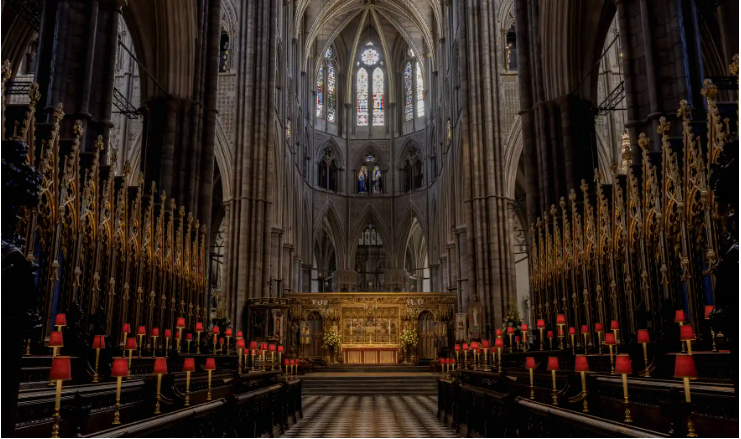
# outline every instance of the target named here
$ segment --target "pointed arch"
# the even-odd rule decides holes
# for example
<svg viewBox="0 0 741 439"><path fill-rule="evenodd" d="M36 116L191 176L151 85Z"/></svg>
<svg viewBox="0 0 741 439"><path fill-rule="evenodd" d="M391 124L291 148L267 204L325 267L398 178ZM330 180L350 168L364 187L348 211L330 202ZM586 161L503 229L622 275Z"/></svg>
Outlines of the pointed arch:
<svg viewBox="0 0 741 439"><path fill-rule="evenodd" d="M410 203L407 206L402 216L402 220L397 229L397 233L395 241L397 245L394 252L392 262L398 267L403 267L405 253L408 239L411 234L413 226L416 218L416 221L422 229L422 234L426 241L429 242L429 235L426 221L423 221L423 216L421 215L417 206Z"/></svg>
<svg viewBox="0 0 741 439"><path fill-rule="evenodd" d="M393 247L394 243L391 239L391 233L388 226L373 205L368 204L357 215L352 225L350 235L351 239L346 262L355 261L360 235L364 230L366 225L370 222L381 237L387 261L391 261L393 253ZM387 265L387 268L395 267Z"/></svg>
<svg viewBox="0 0 741 439"><path fill-rule="evenodd" d="M346 269L346 257L347 241L343 231L342 222L333 204L329 200L322 210L314 227L312 236L315 245L321 230L325 231L328 237L333 243L337 260L337 269Z"/></svg>

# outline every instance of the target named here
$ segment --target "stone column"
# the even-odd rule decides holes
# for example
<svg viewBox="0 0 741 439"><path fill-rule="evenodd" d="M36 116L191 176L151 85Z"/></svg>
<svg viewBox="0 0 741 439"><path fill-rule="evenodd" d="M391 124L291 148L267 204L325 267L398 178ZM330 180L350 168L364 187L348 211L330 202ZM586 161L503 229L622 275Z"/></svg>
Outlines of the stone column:
<svg viewBox="0 0 741 439"><path fill-rule="evenodd" d="M72 138L74 121L78 119L82 121L85 132L81 142L81 151L92 151L96 137L101 134L106 145L113 125L111 118L113 104L113 93L120 11L126 0L60 0L52 2L45 2L40 32L37 60L36 80L40 85L41 99L37 108L48 115L56 105L61 103L66 114L61 126L61 139ZM50 119L38 117L39 125L43 127Z"/></svg>

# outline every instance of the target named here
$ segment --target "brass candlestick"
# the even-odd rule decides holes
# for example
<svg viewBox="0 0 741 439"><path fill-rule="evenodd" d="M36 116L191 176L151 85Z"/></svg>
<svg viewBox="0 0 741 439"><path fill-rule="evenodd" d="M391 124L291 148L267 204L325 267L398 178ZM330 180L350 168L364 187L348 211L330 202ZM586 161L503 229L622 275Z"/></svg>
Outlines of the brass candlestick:
<svg viewBox="0 0 741 439"><path fill-rule="evenodd" d="M238 374L241 374L242 372L242 350L240 347L238 350L237 348L238 364Z"/></svg>
<svg viewBox="0 0 741 439"><path fill-rule="evenodd" d="M513 347L512 338L513 334L512 333L508 333L509 337L509 343L510 353L513 353Z"/></svg>
<svg viewBox="0 0 741 439"><path fill-rule="evenodd" d="M523 348L523 352L527 352L528 350L527 336L527 331L521 331L523 335L522 336Z"/></svg>
<svg viewBox="0 0 741 439"><path fill-rule="evenodd" d="M166 342L165 346L165 350L164 354L165 358L168 358L169 342L170 337L165 336L167 337L165 337Z"/></svg>
<svg viewBox="0 0 741 439"><path fill-rule="evenodd" d="M131 349L129 349L128 362L128 374L127 379L130 379L131 377L131 372L132 356L133 350Z"/></svg>
<svg viewBox="0 0 741 439"><path fill-rule="evenodd" d="M227 349L226 351L228 354L230 347L230 340L231 336L225 336L226 338Z"/></svg>
<svg viewBox="0 0 741 439"><path fill-rule="evenodd" d="M502 368L501 361L502 359L501 348L498 348L498 372L501 373L502 373Z"/></svg>
<svg viewBox="0 0 741 439"><path fill-rule="evenodd" d="M214 334L213 337L213 351L215 355L217 350L217 348L216 350L217 340L217 335L219 334Z"/></svg>
<svg viewBox="0 0 741 439"><path fill-rule="evenodd" d="M559 324L558 327L559 327L558 331L559 349L559 350L563 350L564 349L563 342L564 335L563 334L563 326L565 325Z"/></svg>
<svg viewBox="0 0 741 439"><path fill-rule="evenodd" d="M586 355L588 352L588 333L584 332L586 333L581 334L584 336L584 346L583 344L584 350L584 354Z"/></svg>
<svg viewBox="0 0 741 439"><path fill-rule="evenodd" d="M575 336L574 334L570 334L572 349L572 354L575 355Z"/></svg>
<svg viewBox="0 0 741 439"><path fill-rule="evenodd" d="M685 346L683 342L679 342L681 343L681 351L682 353L686 353ZM683 326L683 322L679 321L678 323L680 327L680 334L681 332L681 327Z"/></svg>
<svg viewBox="0 0 741 439"><path fill-rule="evenodd" d="M154 414L157 415L161 414L160 408L161 392L161 384L162 374L157 374L157 397L156 401Z"/></svg>
<svg viewBox="0 0 741 439"><path fill-rule="evenodd" d="M208 369L210 370L207 370L208 374L208 388L206 401L210 401L212 400L211 388L211 384L212 370Z"/></svg>
<svg viewBox="0 0 741 439"><path fill-rule="evenodd" d="M490 370L488 366L488 348L485 348L484 350L485 364L484 369L485 371L489 371Z"/></svg>
<svg viewBox="0 0 741 439"><path fill-rule="evenodd" d="M142 356L142 350L143 342L142 344L144 334L138 334L139 339L139 343L138 348L139 346L139 358L143 357Z"/></svg>
<svg viewBox="0 0 741 439"><path fill-rule="evenodd" d="M53 415L54 422L52 432L52 438L59 438L59 430L60 408L60 402L62 386L63 380L56 380L55 409Z"/></svg>
<svg viewBox="0 0 741 439"><path fill-rule="evenodd" d="M27 344L25 354L25 356L29 356L31 355L30 350L30 346L31 338L27 339ZM714 341L713 342L714 344Z"/></svg>
<svg viewBox="0 0 741 439"><path fill-rule="evenodd" d="M602 331L597 331L598 339L598 354L601 355L602 353L601 346L602 348L601 335Z"/></svg>
<svg viewBox="0 0 741 439"><path fill-rule="evenodd" d="M263 349L261 352L261 359L260 357L261 362L261 366L263 371L265 371L265 352Z"/></svg>
<svg viewBox="0 0 741 439"><path fill-rule="evenodd" d="M624 393L624 403L626 408L625 411L625 423L633 423L630 412L628 405L629 403L628 389L627 382L627 374L622 374L622 378Z"/></svg>
<svg viewBox="0 0 741 439"><path fill-rule="evenodd" d="M151 336L152 340L153 339L151 344L152 348L152 357L156 357L157 345L157 340L158 336Z"/></svg>
<svg viewBox="0 0 741 439"><path fill-rule="evenodd" d="M645 368L645 372L644 377L650 377L649 368L648 358L647 353L647 345L646 343L642 343L643 349Z"/></svg>
<svg viewBox="0 0 741 439"><path fill-rule="evenodd" d="M552 375L553 390L552 392L553 404L554 406L558 406L557 397L556 376L556 371L551 369Z"/></svg>
<svg viewBox="0 0 741 439"><path fill-rule="evenodd" d="M615 353L617 356L618 352L618 331L620 330L616 329L613 329L613 333L615 338L616 344L614 345L615 349Z"/></svg>
<svg viewBox="0 0 741 439"><path fill-rule="evenodd" d="M615 373L614 365L613 350L613 345L611 344L608 345L609 350L610 360L611 370L611 374L614 375Z"/></svg>
<svg viewBox="0 0 741 439"><path fill-rule="evenodd" d="M530 400L535 400L534 391L534 373L532 368L529 369L530 381Z"/></svg>
<svg viewBox="0 0 741 439"><path fill-rule="evenodd" d="M191 371L186 371L186 388L185 401L184 406L186 407L190 406L190 391L189 389L190 385L190 381Z"/></svg>
<svg viewBox="0 0 741 439"><path fill-rule="evenodd" d="M96 353L95 366L93 380L92 382L99 382L98 377L99 379L98 372L99 360L100 348L96 348Z"/></svg>
<svg viewBox="0 0 741 439"><path fill-rule="evenodd" d="M177 349L176 347L177 352L181 352L181 348L182 330L184 328L177 328L178 330L178 338L176 339Z"/></svg>
<svg viewBox="0 0 741 439"><path fill-rule="evenodd" d="M192 340L191 339L187 339L189 340L186 340L187 344L187 352L189 355L190 348L190 344ZM199 342L197 345L197 353L200 353Z"/></svg>
<svg viewBox="0 0 741 439"><path fill-rule="evenodd" d="M271 370L274 370L275 362L275 352L271 352Z"/></svg>
<svg viewBox="0 0 741 439"><path fill-rule="evenodd" d="M716 335L713 329L711 328L712 347L712 352L718 352L716 345ZM31 353L27 351L27 355Z"/></svg>
<svg viewBox="0 0 741 439"><path fill-rule="evenodd" d="M114 425L120 425L120 398L122 379L124 377L118 376L117 379L116 402L115 406L114 419L112 423Z"/></svg>
<svg viewBox="0 0 741 439"><path fill-rule="evenodd" d="M687 403L691 403L690 384L690 377L683 377L684 390L685 394L685 398ZM695 430L694 425L691 419L691 412L688 416L688 421L687 425L688 431L688 437L697 437Z"/></svg>
<svg viewBox="0 0 741 439"><path fill-rule="evenodd" d="M197 335L197 354L200 354L200 335L201 331L196 331ZM188 346L188 353L189 351L189 344Z"/></svg>
<svg viewBox="0 0 741 439"><path fill-rule="evenodd" d="M589 413L587 399L587 393L586 380L585 373L586 372L582 371L580 373L581 377L582 389L583 399L584 397L583 404L583 412L585 413Z"/></svg>
<svg viewBox="0 0 741 439"><path fill-rule="evenodd" d="M543 328L539 328L540 336L540 350L543 351L544 349L543 338Z"/></svg>

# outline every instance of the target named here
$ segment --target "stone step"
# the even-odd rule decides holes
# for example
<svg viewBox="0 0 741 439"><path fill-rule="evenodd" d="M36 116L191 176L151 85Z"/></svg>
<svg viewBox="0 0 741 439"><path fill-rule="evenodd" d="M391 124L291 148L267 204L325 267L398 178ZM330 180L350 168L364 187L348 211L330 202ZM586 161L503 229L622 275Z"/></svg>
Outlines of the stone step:
<svg viewBox="0 0 741 439"><path fill-rule="evenodd" d="M302 377L302 387L304 395L437 395L437 375L428 372L420 374L410 373L371 373L365 374L357 373L310 373Z"/></svg>

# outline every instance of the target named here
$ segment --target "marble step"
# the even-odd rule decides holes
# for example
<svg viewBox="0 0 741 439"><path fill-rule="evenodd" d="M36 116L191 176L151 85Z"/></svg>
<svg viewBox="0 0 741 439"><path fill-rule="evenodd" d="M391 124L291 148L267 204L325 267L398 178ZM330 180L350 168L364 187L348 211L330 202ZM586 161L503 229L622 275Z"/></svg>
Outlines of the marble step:
<svg viewBox="0 0 741 439"><path fill-rule="evenodd" d="M402 376L395 375L383 376L383 374L373 374L369 376L359 376L355 374L350 374L343 376L341 374L328 376L308 374L302 378L303 395L437 395L437 376L433 374Z"/></svg>

